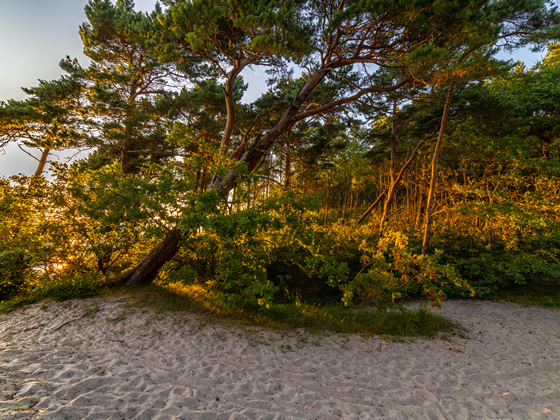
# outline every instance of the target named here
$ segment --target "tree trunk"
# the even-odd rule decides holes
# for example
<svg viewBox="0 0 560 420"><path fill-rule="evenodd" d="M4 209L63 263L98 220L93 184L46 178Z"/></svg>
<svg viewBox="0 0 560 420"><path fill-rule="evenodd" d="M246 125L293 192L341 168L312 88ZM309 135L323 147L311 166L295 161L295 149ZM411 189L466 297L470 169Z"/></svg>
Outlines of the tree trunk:
<svg viewBox="0 0 560 420"><path fill-rule="evenodd" d="M438 166L438 161L442 142L447 122L449 111L454 89L455 83L452 79L450 84L445 104L438 138L432 160L431 182L426 205L426 211L425 228L422 249L422 254L427 254L429 243L431 232L433 207L435 199L435 195Z"/></svg>
<svg viewBox="0 0 560 420"><path fill-rule="evenodd" d="M47 160L49 154L51 149L47 146L46 145L42 152L38 165L34 174L33 177L37 177L41 176L44 170Z"/></svg>
<svg viewBox="0 0 560 420"><path fill-rule="evenodd" d="M172 259L179 250L179 243L181 236L180 228L175 227L164 238L143 260L132 269L127 272L116 280L116 284L129 285L135 285L150 284L156 277L159 271L164 264Z"/></svg>
<svg viewBox="0 0 560 420"><path fill-rule="evenodd" d="M372 212L375 207L379 202L385 193L387 192L388 188L385 189L385 190L380 193L378 197L374 202L364 213L358 221L357 224L361 224L366 217Z"/></svg>
<svg viewBox="0 0 560 420"><path fill-rule="evenodd" d="M126 126L125 132L128 137L123 141L121 151L121 166L123 173L128 174L130 171L130 154L132 142L131 137L131 130L129 126Z"/></svg>
<svg viewBox="0 0 560 420"><path fill-rule="evenodd" d="M397 182L396 167L396 122L395 122L397 107L397 103L395 99L393 102L393 117L391 125L391 150L390 175L390 182L379 225L379 236L381 236L383 232L384 224L387 218L393 202L396 191ZM402 176L402 174L399 174L399 181Z"/></svg>
<svg viewBox="0 0 560 420"><path fill-rule="evenodd" d="M398 182L392 181L387 193L387 196L384 205L379 225L379 236L382 236L385 223L388 217L389 212L392 206L394 200L397 184Z"/></svg>
<svg viewBox="0 0 560 420"><path fill-rule="evenodd" d="M285 153L284 172L284 188L287 189L290 187L291 173L291 157L289 152L290 150L290 146L288 142L286 142L286 145L287 153Z"/></svg>
<svg viewBox="0 0 560 420"><path fill-rule="evenodd" d="M128 101L128 108L126 114L127 123L125 123L125 138L122 144L121 149L121 166L123 173L127 174L131 172L130 160L131 156L130 153L132 150L133 124L130 121L134 116L136 112L135 108L136 103L135 99L138 88L138 80L133 80L130 91L130 97Z"/></svg>
<svg viewBox="0 0 560 420"><path fill-rule="evenodd" d="M415 228L421 227L420 226L422 221L422 215L424 212L424 192L422 187L420 187L418 206L418 208L415 223Z"/></svg>
<svg viewBox="0 0 560 420"><path fill-rule="evenodd" d="M232 133L235 126L234 97L233 99L234 84L241 71L251 62L249 59L244 58L237 60L227 79L224 89L226 103L227 115L226 123L222 137L220 148L221 154L227 153L230 145Z"/></svg>

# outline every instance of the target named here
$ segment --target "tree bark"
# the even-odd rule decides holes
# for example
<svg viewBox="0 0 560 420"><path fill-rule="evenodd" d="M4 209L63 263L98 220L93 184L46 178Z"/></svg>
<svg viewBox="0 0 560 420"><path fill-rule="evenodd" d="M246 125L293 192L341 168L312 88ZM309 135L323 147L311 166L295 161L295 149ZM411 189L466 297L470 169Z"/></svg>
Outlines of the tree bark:
<svg viewBox="0 0 560 420"><path fill-rule="evenodd" d="M34 174L33 177L37 177L41 176L44 170L45 166L47 162L47 159L51 149L47 146L46 145L42 152L38 165Z"/></svg>
<svg viewBox="0 0 560 420"><path fill-rule="evenodd" d="M379 202L388 189L385 189L380 193L378 197L374 202L364 213L358 221L357 224L361 224L366 217L372 212L375 207Z"/></svg>
<svg viewBox="0 0 560 420"><path fill-rule="evenodd" d="M123 173L128 174L130 171L130 154L132 143L131 134L132 132L128 125L125 129L125 133L126 133L128 137L124 139L121 149L121 166Z"/></svg>
<svg viewBox="0 0 560 420"><path fill-rule="evenodd" d="M289 142L286 142L286 147L287 153L285 153L284 170L284 188L288 189L290 187L291 173L291 156L289 152L290 152L290 146Z"/></svg>
<svg viewBox="0 0 560 420"><path fill-rule="evenodd" d="M391 125L391 151L390 174L390 182L379 225L379 235L381 238L385 222L387 218L395 196L397 184L396 165L396 120L397 103L395 99L393 102L393 117ZM399 182L402 175L402 170L399 174Z"/></svg>
<svg viewBox="0 0 560 420"><path fill-rule="evenodd" d="M181 237L181 233L180 228L175 227L164 238L142 261L133 268L114 281L118 284L127 285L137 285L150 284L156 277L159 271L165 262L170 261L179 250L179 244Z"/></svg>
<svg viewBox="0 0 560 420"><path fill-rule="evenodd" d="M135 113L135 98L137 93L138 87L137 85L138 81L134 80L132 84L130 92L130 97L128 101L128 107L126 115L127 121L125 124L125 134L126 136L122 144L121 151L121 166L123 173L127 174L131 172L130 161L131 156L130 153L132 149L132 145L133 127L130 121L130 119L134 117Z"/></svg>
<svg viewBox="0 0 560 420"><path fill-rule="evenodd" d="M221 152L223 154L227 153L229 148L233 131L235 124L235 115L233 95L235 81L241 72L251 61L245 58L237 60L227 79L224 90L227 114L226 122L220 146Z"/></svg>
<svg viewBox="0 0 560 420"><path fill-rule="evenodd" d="M418 208L416 217L415 222L415 228L416 228L420 227L422 220L422 215L424 212L424 192L422 187L420 187L419 195Z"/></svg>
<svg viewBox="0 0 560 420"><path fill-rule="evenodd" d="M435 194L437 179L438 165L439 155L441 150L441 146L447 122L451 102L455 85L455 81L453 79L450 84L445 104L438 138L432 160L432 166L430 186L426 207L425 229L423 239L422 254L426 254L428 250L431 233L433 207L435 199Z"/></svg>

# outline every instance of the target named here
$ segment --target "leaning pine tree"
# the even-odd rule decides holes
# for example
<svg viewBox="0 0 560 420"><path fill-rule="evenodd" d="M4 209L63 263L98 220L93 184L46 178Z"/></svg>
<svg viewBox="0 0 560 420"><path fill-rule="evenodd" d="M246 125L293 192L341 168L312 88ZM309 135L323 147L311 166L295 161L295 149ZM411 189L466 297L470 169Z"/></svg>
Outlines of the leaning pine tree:
<svg viewBox="0 0 560 420"><path fill-rule="evenodd" d="M357 101L394 92L412 83L432 83L431 75L439 76L441 68L450 57L460 56L471 44L465 34L485 38L484 45L491 46L505 36L514 39L527 33L534 37L553 24L557 12L547 10L547 1L520 1L513 4L509 1L471 0L466 2L440 1L397 2L380 0L360 1L266 1L228 2L215 0L209 1L169 1L169 7L160 21L165 27L165 39L158 44L166 50L167 56L183 66L188 62L205 63L223 78L226 116L219 141L222 159L243 164L248 172L252 172L280 138L300 123L350 107ZM259 125L261 131L253 128L266 109L253 118L238 119L234 88L240 74L247 66L272 66L275 72L281 72L290 62L306 70L285 108L279 112L275 103L267 112L278 116L268 120L268 126ZM117 280L123 284L147 284L153 281L161 267L178 252L181 240L189 233L176 226L165 237L144 259ZM224 200L243 175L237 166L222 175L215 174L210 185ZM378 67L399 69L403 77L394 82L378 76ZM331 88L331 94L325 96L322 90ZM523 31L512 30L512 26L523 27ZM278 79L289 77L288 71Z"/></svg>

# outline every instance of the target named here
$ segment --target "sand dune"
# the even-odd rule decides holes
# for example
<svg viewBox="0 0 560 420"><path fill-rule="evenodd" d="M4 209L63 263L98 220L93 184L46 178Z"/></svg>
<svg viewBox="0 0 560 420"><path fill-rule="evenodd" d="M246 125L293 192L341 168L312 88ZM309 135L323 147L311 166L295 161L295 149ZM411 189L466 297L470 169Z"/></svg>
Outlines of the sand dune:
<svg viewBox="0 0 560 420"><path fill-rule="evenodd" d="M184 313L159 313L132 307L123 296L34 305L0 317L0 419L172 419L363 419L368 418L417 419L560 419L560 311L488 302L445 302L443 314L468 328L467 339L458 338L394 342L354 335L325 334L313 335L300 330L284 335L255 328L239 328L216 323L203 316Z"/></svg>

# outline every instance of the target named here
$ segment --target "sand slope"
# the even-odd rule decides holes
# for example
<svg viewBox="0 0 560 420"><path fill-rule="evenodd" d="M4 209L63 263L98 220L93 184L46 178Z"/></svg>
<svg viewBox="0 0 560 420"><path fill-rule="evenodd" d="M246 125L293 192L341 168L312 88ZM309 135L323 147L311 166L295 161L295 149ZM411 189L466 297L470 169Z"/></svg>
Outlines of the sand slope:
<svg viewBox="0 0 560 420"><path fill-rule="evenodd" d="M488 302L445 302L443 314L460 322L468 329L468 339L418 340L412 343L386 342L381 338L365 338L355 335L313 335L300 331L278 334L255 328L236 328L215 323L202 316L185 313L158 313L131 307L123 296L34 305L0 317L0 419L33 419L339 419L389 418L394 419L500 419L511 418L560 419L560 311Z"/></svg>

